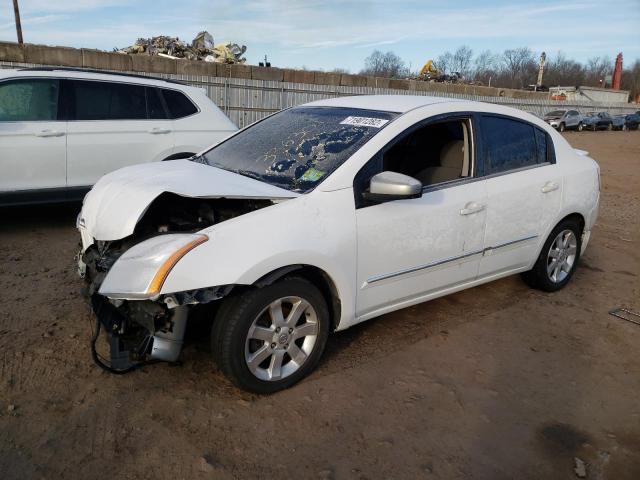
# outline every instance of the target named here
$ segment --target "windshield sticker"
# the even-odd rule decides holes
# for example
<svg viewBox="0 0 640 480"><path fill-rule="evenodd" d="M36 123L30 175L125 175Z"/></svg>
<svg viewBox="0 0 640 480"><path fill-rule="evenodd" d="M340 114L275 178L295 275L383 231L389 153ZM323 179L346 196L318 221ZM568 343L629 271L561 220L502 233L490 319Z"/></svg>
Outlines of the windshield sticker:
<svg viewBox="0 0 640 480"><path fill-rule="evenodd" d="M390 121L389 120L369 117L349 116L344 120L339 123L341 124L379 128L380 128Z"/></svg>
<svg viewBox="0 0 640 480"><path fill-rule="evenodd" d="M301 176L301 180L311 182L316 182L318 181L324 176L326 172L314 168L310 168Z"/></svg>

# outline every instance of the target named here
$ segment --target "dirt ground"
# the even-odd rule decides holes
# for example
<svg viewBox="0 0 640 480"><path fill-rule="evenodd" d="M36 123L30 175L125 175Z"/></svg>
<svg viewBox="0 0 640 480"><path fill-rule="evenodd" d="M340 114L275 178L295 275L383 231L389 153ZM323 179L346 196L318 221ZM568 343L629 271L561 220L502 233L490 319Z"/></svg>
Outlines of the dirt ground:
<svg viewBox="0 0 640 480"><path fill-rule="evenodd" d="M232 387L212 363L206 340L193 342L184 350L182 366L154 365L124 376L108 375L94 366L88 354L91 316L79 292L81 284L71 263L79 240L73 225L79 206L1 210L0 232L0 479L100 479L309 478L574 479L575 456L585 462L587 479L640 479L640 327L608 315L609 310L620 305L640 309L640 132L566 133L566 137L575 147L588 150L601 164L603 189L599 219L590 244L571 284L553 295L531 290L516 276L378 318L331 337L324 359L316 373L290 390L264 397L246 394Z"/></svg>

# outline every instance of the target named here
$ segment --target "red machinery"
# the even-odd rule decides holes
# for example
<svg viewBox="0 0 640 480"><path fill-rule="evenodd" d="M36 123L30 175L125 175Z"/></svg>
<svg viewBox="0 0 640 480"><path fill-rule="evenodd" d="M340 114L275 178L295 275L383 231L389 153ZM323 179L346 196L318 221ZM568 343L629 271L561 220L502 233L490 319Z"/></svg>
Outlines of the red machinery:
<svg viewBox="0 0 640 480"><path fill-rule="evenodd" d="M616 90L620 90L621 83L622 67L622 53L619 53L616 58L616 61L612 78L612 89Z"/></svg>

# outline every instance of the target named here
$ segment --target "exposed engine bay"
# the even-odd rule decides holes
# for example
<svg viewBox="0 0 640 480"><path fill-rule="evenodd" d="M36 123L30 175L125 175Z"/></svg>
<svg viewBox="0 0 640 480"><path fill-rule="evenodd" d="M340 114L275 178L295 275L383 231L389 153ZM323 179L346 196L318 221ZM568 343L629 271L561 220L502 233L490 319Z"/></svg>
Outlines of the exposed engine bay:
<svg viewBox="0 0 640 480"><path fill-rule="evenodd" d="M98 366L112 373L125 373L153 361L175 361L180 353L189 310L193 305L211 302L226 296L234 286L220 286L173 294L152 300L110 300L98 293L100 286L118 258L135 245L150 238L172 233L194 233L208 227L274 204L273 200L219 198L213 199L186 197L171 193L163 193L154 200L137 224L133 234L123 239L112 241L96 241L83 252L79 259L80 274L85 280L85 295L90 301L97 318L92 344L92 355ZM111 355L108 362L97 353L96 343L102 327L107 333Z"/></svg>

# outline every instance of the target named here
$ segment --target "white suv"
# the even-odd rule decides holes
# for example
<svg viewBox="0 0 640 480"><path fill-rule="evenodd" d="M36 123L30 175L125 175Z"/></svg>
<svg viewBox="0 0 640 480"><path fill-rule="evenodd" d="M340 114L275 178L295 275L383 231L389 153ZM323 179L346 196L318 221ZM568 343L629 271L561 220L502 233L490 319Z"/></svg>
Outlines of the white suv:
<svg viewBox="0 0 640 480"><path fill-rule="evenodd" d="M0 205L72 200L80 199L102 175L128 165L189 157L228 136L238 129L207 96L204 90L173 81L133 75L106 73L87 70L43 67L0 71L0 196Z"/></svg>

